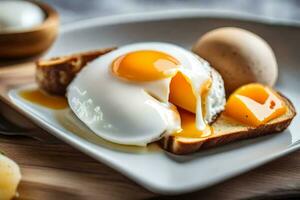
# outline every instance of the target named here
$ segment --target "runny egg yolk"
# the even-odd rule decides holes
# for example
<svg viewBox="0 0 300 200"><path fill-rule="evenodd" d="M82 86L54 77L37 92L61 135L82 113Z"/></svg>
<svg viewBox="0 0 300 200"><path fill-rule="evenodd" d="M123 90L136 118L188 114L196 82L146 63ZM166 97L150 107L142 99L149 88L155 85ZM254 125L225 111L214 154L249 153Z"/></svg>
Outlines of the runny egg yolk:
<svg viewBox="0 0 300 200"><path fill-rule="evenodd" d="M225 114L230 117L245 124L256 127L282 115L287 111L287 105L283 102L281 98L276 92L269 88L265 86L258 84L249 84L244 86L243 86L234 92L229 98L225 107Z"/></svg>
<svg viewBox="0 0 300 200"><path fill-rule="evenodd" d="M193 113L196 113L196 97L192 87L187 78L180 72L178 72L172 79L170 85L170 91L169 100L174 104L184 109ZM202 108L202 115L205 116L206 109L205 108L205 102L206 96L207 96L212 83L210 79L208 79L202 86L198 92L202 99L201 98Z"/></svg>
<svg viewBox="0 0 300 200"><path fill-rule="evenodd" d="M138 51L132 52L119 57L113 62L112 67L112 71L115 76L131 81L151 81L158 80L166 78L171 77L177 73L177 68L179 67L179 63L176 59L169 55L162 52L150 50L142 50Z"/></svg>
<svg viewBox="0 0 300 200"><path fill-rule="evenodd" d="M195 96L191 85L185 77L179 71L172 79L170 85L170 90L169 101L180 107L185 109L191 112L195 113L196 109L196 98Z"/></svg>

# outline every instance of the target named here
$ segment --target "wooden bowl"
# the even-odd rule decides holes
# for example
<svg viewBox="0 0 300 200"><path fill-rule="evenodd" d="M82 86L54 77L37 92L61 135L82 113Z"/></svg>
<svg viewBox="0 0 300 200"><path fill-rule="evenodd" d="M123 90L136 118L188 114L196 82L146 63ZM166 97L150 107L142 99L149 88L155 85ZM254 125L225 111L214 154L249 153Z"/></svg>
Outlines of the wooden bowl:
<svg viewBox="0 0 300 200"><path fill-rule="evenodd" d="M29 1L39 6L43 10L45 14L45 18L43 23L30 29L19 31L0 32L0 59L24 58L36 56L40 55L48 49L53 43L58 33L59 21L58 13L52 8L46 4L39 1Z"/></svg>

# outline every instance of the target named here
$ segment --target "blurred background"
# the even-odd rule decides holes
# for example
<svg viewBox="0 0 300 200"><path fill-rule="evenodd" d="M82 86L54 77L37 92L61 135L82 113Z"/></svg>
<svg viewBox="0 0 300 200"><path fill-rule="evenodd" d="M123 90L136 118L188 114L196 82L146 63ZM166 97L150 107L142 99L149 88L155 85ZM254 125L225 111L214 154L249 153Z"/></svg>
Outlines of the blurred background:
<svg viewBox="0 0 300 200"><path fill-rule="evenodd" d="M177 9L207 9L217 11L221 10L224 11L233 11L279 19L282 20L287 20L300 21L300 0L41 0L50 4L56 8L60 14L62 23L66 23L78 20L102 16L109 16L119 14L135 13Z"/></svg>

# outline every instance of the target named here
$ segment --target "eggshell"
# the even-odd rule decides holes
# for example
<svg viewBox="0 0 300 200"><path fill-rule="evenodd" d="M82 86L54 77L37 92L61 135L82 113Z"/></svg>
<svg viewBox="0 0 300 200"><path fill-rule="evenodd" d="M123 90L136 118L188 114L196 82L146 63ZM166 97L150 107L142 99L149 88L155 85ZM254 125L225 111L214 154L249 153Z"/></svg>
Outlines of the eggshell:
<svg viewBox="0 0 300 200"><path fill-rule="evenodd" d="M258 82L266 85L273 86L277 79L278 71L276 59L273 51L266 41L252 32L240 28L228 27L224 27L213 30L203 35L195 44L192 51L205 59L221 74L224 79L227 96L229 94L242 85L253 82Z"/></svg>

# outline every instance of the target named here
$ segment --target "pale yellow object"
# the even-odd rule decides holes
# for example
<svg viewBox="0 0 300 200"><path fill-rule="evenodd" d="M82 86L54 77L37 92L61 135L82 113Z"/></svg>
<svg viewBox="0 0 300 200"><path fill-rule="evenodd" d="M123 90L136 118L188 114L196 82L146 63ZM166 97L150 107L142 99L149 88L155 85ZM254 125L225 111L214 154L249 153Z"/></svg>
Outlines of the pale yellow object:
<svg viewBox="0 0 300 200"><path fill-rule="evenodd" d="M0 200L9 200L13 198L15 196L17 187L21 179L21 175L19 166L12 160L8 158L0 153Z"/></svg>

